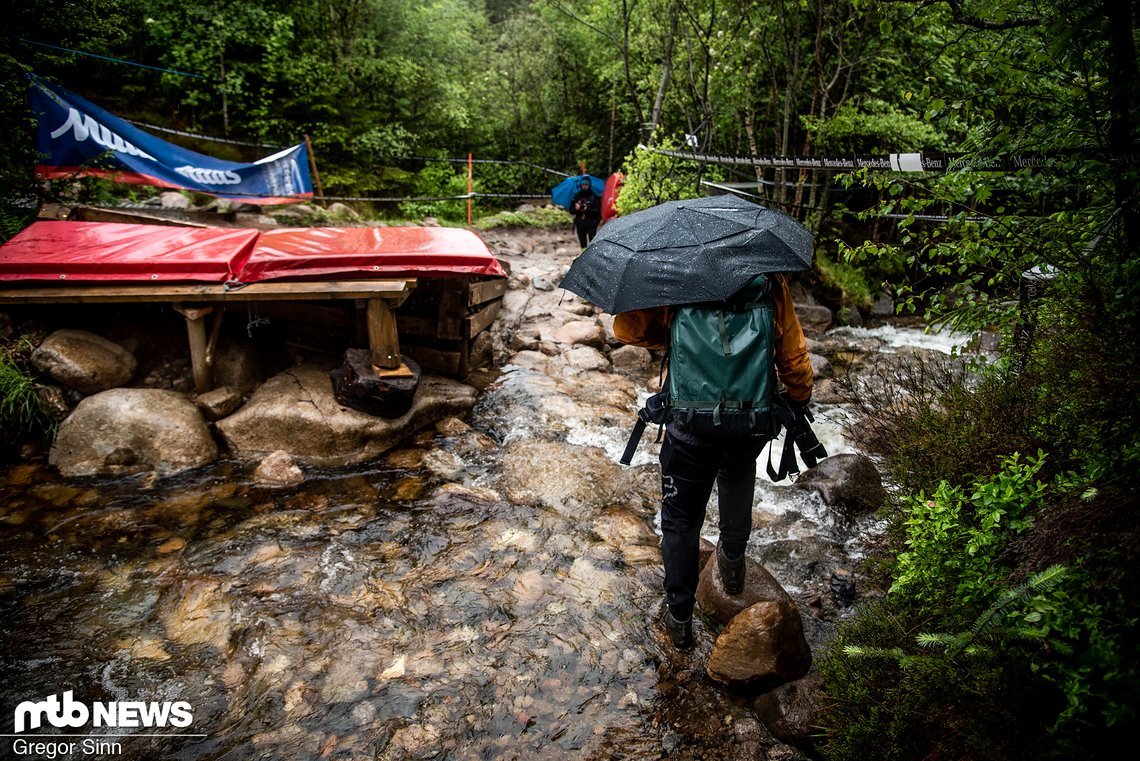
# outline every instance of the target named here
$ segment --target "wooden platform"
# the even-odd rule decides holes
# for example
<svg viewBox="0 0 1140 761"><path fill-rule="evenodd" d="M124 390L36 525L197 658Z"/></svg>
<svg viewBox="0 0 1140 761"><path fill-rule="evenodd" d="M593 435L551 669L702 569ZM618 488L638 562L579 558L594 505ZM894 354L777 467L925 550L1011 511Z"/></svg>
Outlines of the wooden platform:
<svg viewBox="0 0 1140 761"><path fill-rule="evenodd" d="M425 278L420 280L417 288L401 308L398 318L405 352L425 367L465 378L471 370L490 361L492 348L489 334L485 332L497 316L508 284L504 278L471 279L467 278Z"/></svg>
<svg viewBox="0 0 1140 761"><path fill-rule="evenodd" d="M200 393L211 389L214 352L220 331L225 303L348 300L361 302L367 316L367 336L373 364L382 371L399 369L401 353L394 310L402 304L417 286L416 279L394 279L312 282L282 282L268 281L232 288L217 284L61 285L0 288L0 306L19 304L102 303L170 303L186 319L196 391ZM215 317L207 338L206 320L212 313Z"/></svg>

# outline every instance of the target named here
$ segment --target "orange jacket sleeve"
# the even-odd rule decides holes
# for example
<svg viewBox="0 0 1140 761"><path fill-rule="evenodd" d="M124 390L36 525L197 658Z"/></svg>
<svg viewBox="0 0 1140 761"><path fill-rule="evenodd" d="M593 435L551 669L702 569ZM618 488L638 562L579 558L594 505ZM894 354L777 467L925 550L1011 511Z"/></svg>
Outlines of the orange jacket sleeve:
<svg viewBox="0 0 1140 761"><path fill-rule="evenodd" d="M775 304L774 312L775 362L778 377L787 389L789 397L796 401L807 401L811 398L813 383L813 373L802 328L795 313L790 291L783 275L775 275L772 294Z"/></svg>
<svg viewBox="0 0 1140 761"><path fill-rule="evenodd" d="M616 338L623 343L653 349L664 349L667 345L671 311L666 307L660 307L623 312L615 316L613 328Z"/></svg>

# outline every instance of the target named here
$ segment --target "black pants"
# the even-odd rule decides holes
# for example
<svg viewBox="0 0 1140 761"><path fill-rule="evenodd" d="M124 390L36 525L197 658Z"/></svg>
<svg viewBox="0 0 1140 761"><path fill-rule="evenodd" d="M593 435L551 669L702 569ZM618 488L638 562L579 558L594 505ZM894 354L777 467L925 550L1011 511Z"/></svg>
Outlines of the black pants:
<svg viewBox="0 0 1140 761"><path fill-rule="evenodd" d="M576 219L574 223L580 245L580 247L585 248L595 235L600 221L596 219L582 220L580 221Z"/></svg>
<svg viewBox="0 0 1140 761"><path fill-rule="evenodd" d="M714 480L718 487L720 541L726 554L733 558L743 555L750 533L757 458L765 443L759 440L731 446L699 446L681 441L667 432L660 454L663 495L661 521L666 601L674 617L683 620L692 615L700 571L699 564L700 533Z"/></svg>

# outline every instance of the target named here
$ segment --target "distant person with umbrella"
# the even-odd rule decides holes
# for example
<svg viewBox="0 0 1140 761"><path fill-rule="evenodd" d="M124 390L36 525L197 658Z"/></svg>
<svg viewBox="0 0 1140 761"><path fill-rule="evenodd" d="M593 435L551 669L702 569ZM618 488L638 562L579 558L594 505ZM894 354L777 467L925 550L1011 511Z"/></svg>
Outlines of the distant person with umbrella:
<svg viewBox="0 0 1140 761"><path fill-rule="evenodd" d="M585 248L594 237L602 217L602 197L605 190L606 180L584 173L576 176L569 176L557 184L551 191L552 202L568 211L572 215L581 247Z"/></svg>
<svg viewBox="0 0 1140 761"><path fill-rule="evenodd" d="M668 350L674 321L686 309L698 313L707 307L728 306L730 315L751 308L755 290L761 287L765 309L771 309L771 337L767 356L729 357L730 336L724 336L724 317L719 315L725 353L721 354L719 339L703 362L710 366L725 365L727 373L748 372L764 377L771 369L784 385L792 407L805 411L812 392L813 374L802 329L795 314L786 280L779 273L809 269L812 261L812 235L791 217L729 195L668 203L610 221L574 263L561 285L615 315L614 333L623 343ZM718 485L720 524L716 561L724 591L739 595L745 581L745 549L750 533L757 458L771 435L736 431L719 436L695 425L692 415L668 417L660 457L662 480L661 530L667 611L666 628L676 649L688 649L693 645L692 618L700 570L698 566L700 533L713 484ZM719 405L712 413L719 422ZM674 384L665 384L672 396Z"/></svg>
<svg viewBox="0 0 1140 761"><path fill-rule="evenodd" d="M575 194L570 204L569 210L573 214L575 230L581 247L585 248L593 238L601 221L602 211L601 197L593 191L591 180L584 176L579 184L579 190Z"/></svg>

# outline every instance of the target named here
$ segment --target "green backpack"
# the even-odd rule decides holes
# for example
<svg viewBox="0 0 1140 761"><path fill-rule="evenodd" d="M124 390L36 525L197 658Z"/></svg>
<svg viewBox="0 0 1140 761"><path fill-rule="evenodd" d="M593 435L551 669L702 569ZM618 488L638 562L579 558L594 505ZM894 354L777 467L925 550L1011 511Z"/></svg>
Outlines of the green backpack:
<svg viewBox="0 0 1140 761"><path fill-rule="evenodd" d="M777 385L774 361L774 306L768 277L760 275L725 302L683 306L677 309L670 330L666 419L697 435L772 435L772 412L773 397Z"/></svg>

